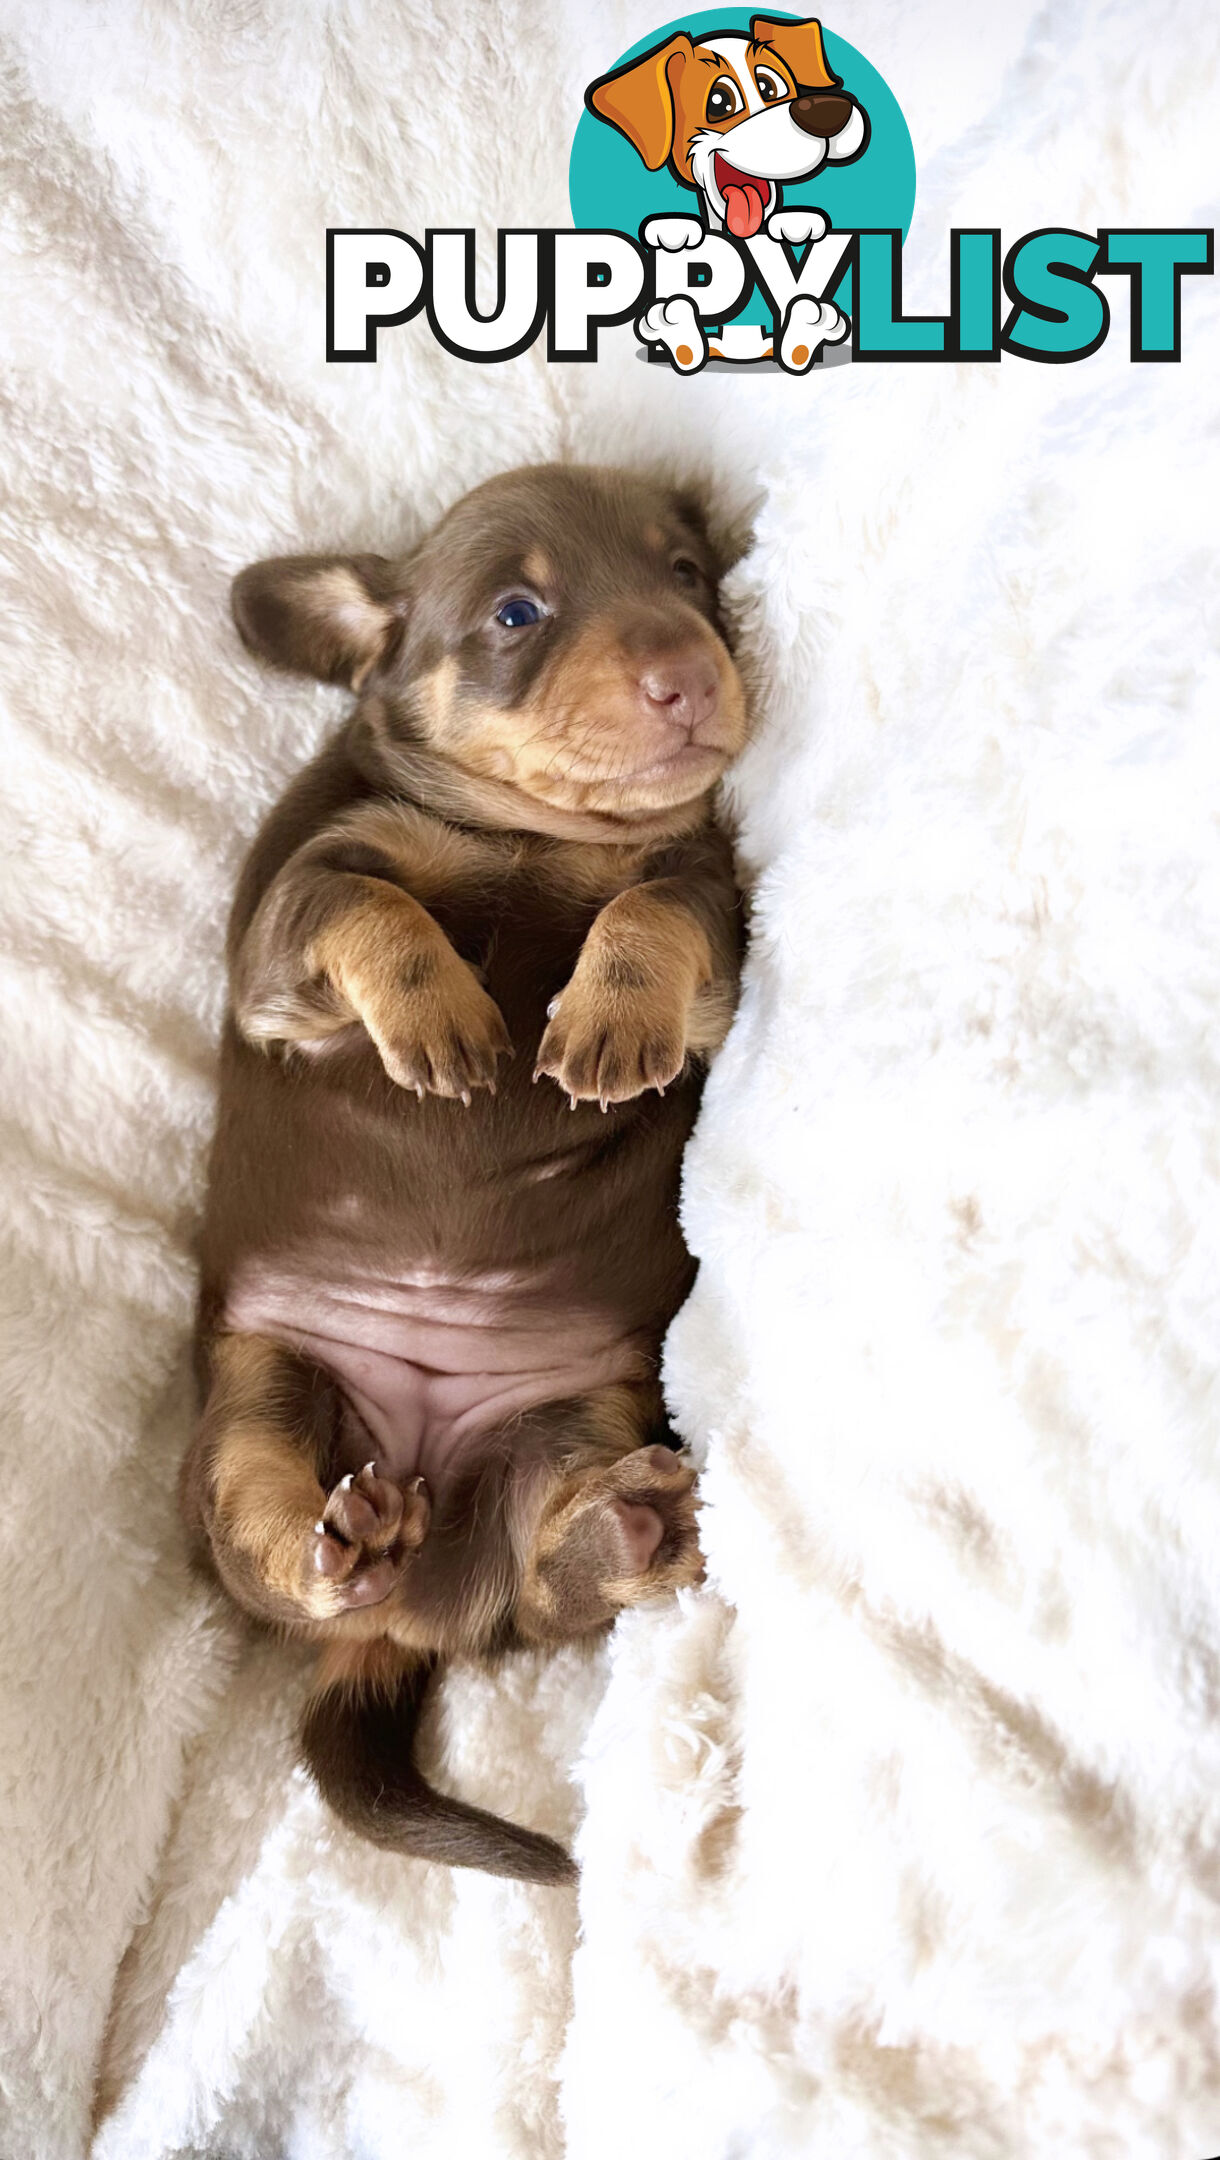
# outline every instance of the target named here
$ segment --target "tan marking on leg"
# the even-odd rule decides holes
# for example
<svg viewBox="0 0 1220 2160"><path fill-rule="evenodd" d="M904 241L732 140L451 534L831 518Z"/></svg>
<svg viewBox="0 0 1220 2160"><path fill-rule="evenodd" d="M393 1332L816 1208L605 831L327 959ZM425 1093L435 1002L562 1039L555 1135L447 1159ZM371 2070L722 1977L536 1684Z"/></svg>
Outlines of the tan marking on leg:
<svg viewBox="0 0 1220 2160"><path fill-rule="evenodd" d="M517 1631L528 1641L562 1641L604 1624L616 1610L600 1600L588 1569L576 1595L579 1612L574 1615L571 1581L580 1577L579 1552L572 1546L573 1526L593 1480L603 1479L637 1455L645 1441L664 1424L664 1407L659 1384L649 1375L600 1389L576 1402L551 1408L560 1421L554 1448L533 1477L519 1481L512 1496L510 1524L521 1581L513 1616Z"/></svg>
<svg viewBox="0 0 1220 2160"><path fill-rule="evenodd" d="M699 993L713 982L713 960L707 933L692 912L668 898L658 898L645 883L620 893L604 907L591 928L571 980L561 994L539 1048L537 1068L577 1100L624 1101L651 1087L663 1090L680 1074L689 1050L704 1046L692 1038L692 1018ZM708 1011L699 1033L713 1032L722 1015Z"/></svg>
<svg viewBox="0 0 1220 2160"><path fill-rule="evenodd" d="M325 1611L329 1594L325 1583L310 1584L304 1570L309 1538L325 1503L325 1495L311 1467L291 1437L270 1422L241 1425L225 1434L217 1446L213 1472L217 1525L249 1559L263 1583L316 1617Z"/></svg>
<svg viewBox="0 0 1220 2160"><path fill-rule="evenodd" d="M423 980L440 965L441 949L449 944L436 922L414 897L380 880L370 878L354 881L361 888L357 898L313 938L304 955L309 971L326 974L360 1018L400 990L404 974Z"/></svg>
<svg viewBox="0 0 1220 2160"><path fill-rule="evenodd" d="M317 1636L336 1628L356 1640L386 1635L388 1618L381 1601L394 1586L395 1570L376 1598L352 1595L369 1554L357 1549L351 1567L338 1577L317 1568L318 1525L332 1513L335 1493L326 1494L322 1478L330 1476L331 1425L339 1403L336 1389L323 1374L268 1337L224 1334L212 1344L213 1381L196 1446L196 1460L188 1484L188 1512L200 1512L219 1574L236 1600L258 1617ZM381 1556L376 1539L369 1545L374 1562ZM405 1558L411 1540L399 1539Z"/></svg>
<svg viewBox="0 0 1220 2160"><path fill-rule="evenodd" d="M596 1455L554 1478L538 1511L514 1619L522 1638L539 1642L572 1639L605 1625L624 1606L698 1580L703 1570L697 1540L693 1469L665 1446L640 1444L648 1432L638 1408L622 1432L622 1405L606 1405L605 1430L609 1440L617 1411L621 1437L631 1436L611 1461Z"/></svg>
<svg viewBox="0 0 1220 2160"><path fill-rule="evenodd" d="M219 1337L211 1347L212 1383L201 1428L202 1476L196 1475L195 1490L205 1494L204 1516L222 1577L240 1598L235 1569L308 1618L324 1615L330 1595L324 1582L312 1583L305 1566L314 1526L326 1502L317 1471L318 1432L310 1429L311 1388L309 1370L280 1345L256 1335L231 1334Z"/></svg>
<svg viewBox="0 0 1220 2160"><path fill-rule="evenodd" d="M389 1077L406 1088L469 1100L473 1088L494 1086L496 1059L511 1047L501 1014L433 918L408 893L372 878L351 882L362 889L353 904L316 934L306 954L306 966L328 978L373 1039Z"/></svg>

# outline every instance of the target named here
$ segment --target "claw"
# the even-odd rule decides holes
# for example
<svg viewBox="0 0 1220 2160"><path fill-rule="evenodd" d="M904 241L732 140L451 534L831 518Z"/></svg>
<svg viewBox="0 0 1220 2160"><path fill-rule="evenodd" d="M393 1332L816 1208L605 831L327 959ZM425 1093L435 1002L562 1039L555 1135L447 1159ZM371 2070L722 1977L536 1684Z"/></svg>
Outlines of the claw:
<svg viewBox="0 0 1220 2160"><path fill-rule="evenodd" d="M577 1108L578 1104L578 1099L573 1093L569 1097L569 1102L570 1110L574 1112Z"/></svg>
<svg viewBox="0 0 1220 2160"><path fill-rule="evenodd" d="M349 1472L340 1482L336 1490L342 1490L351 1488L354 1480L354 1473Z"/></svg>
<svg viewBox="0 0 1220 2160"><path fill-rule="evenodd" d="M376 1459L372 1459L364 1465L361 1474L364 1475L376 1475Z"/></svg>
<svg viewBox="0 0 1220 2160"><path fill-rule="evenodd" d="M421 1084L416 1083L414 1089L418 1100L423 1101L425 1090Z"/></svg>
<svg viewBox="0 0 1220 2160"><path fill-rule="evenodd" d="M320 1537L326 1535L326 1525L322 1520L318 1520L314 1526L314 1534Z"/></svg>
<svg viewBox="0 0 1220 2160"><path fill-rule="evenodd" d="M470 1108L472 1099L471 1092L469 1089L463 1089L460 1094L460 1099L465 1107Z"/></svg>
<svg viewBox="0 0 1220 2160"><path fill-rule="evenodd" d="M417 1492L422 1489L426 1489L426 1478L422 1475L418 1475L413 1480L410 1488L413 1492Z"/></svg>
<svg viewBox="0 0 1220 2160"><path fill-rule="evenodd" d="M560 1002L560 994L556 994L549 1002L546 1008L547 1017L550 1018L554 1017Z"/></svg>

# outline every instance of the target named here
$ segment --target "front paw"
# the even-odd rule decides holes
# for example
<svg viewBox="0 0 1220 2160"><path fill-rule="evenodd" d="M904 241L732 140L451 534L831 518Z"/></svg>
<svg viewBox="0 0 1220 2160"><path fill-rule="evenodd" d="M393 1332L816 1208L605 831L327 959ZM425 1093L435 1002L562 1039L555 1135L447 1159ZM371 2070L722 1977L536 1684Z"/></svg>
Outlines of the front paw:
<svg viewBox="0 0 1220 2160"><path fill-rule="evenodd" d="M432 1513L425 1482L418 1478L404 1493L396 1483L377 1475L373 1461L357 1473L349 1473L332 1490L313 1532L308 1564L329 1613L380 1603L394 1587L410 1554L424 1542Z"/></svg>
<svg viewBox="0 0 1220 2160"><path fill-rule="evenodd" d="M659 248L667 252L679 252L700 247L706 237L703 225L697 218L681 215L663 215L650 218L645 222L642 235L645 246L651 249Z"/></svg>
<svg viewBox="0 0 1220 2160"><path fill-rule="evenodd" d="M765 229L768 237L797 247L824 237L828 229L828 220L820 210L800 206L775 210L766 221Z"/></svg>
<svg viewBox="0 0 1220 2160"><path fill-rule="evenodd" d="M661 1093L682 1071L686 1057L685 1014L656 988L581 981L577 975L551 1005L549 1022L539 1047L534 1079L549 1076L567 1093L571 1101L598 1101L605 1110L609 1104L631 1100L652 1087Z"/></svg>
<svg viewBox="0 0 1220 2160"><path fill-rule="evenodd" d="M417 961L396 988L361 1015L391 1080L422 1097L426 1092L470 1104L474 1089L487 1088L494 1093L497 1058L511 1052L511 1042L500 1009L485 992L471 968L455 955L449 961Z"/></svg>

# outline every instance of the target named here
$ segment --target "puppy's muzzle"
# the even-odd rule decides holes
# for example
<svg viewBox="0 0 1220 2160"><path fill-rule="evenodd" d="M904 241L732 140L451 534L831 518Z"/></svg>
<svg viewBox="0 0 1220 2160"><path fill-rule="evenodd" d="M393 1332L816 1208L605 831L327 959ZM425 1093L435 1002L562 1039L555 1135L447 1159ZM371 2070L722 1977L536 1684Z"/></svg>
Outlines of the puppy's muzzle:
<svg viewBox="0 0 1220 2160"><path fill-rule="evenodd" d="M834 92L820 92L804 93L791 102L791 118L802 131L810 135L830 140L844 129L851 117L854 101L850 96Z"/></svg>
<svg viewBox="0 0 1220 2160"><path fill-rule="evenodd" d="M717 707L719 694L719 677L713 661L702 653L682 652L656 661L642 669L637 679L646 716L693 735L701 723L710 721Z"/></svg>

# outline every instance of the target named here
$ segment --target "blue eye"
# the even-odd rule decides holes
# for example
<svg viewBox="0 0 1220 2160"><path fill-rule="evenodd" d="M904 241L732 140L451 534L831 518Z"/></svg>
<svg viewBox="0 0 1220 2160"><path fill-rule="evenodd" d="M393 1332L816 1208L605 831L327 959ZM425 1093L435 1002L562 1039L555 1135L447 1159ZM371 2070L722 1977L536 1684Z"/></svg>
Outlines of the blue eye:
<svg viewBox="0 0 1220 2160"><path fill-rule="evenodd" d="M514 630L533 625L542 619L544 611L540 604L530 598L515 597L505 602L497 611L495 620L506 629Z"/></svg>

